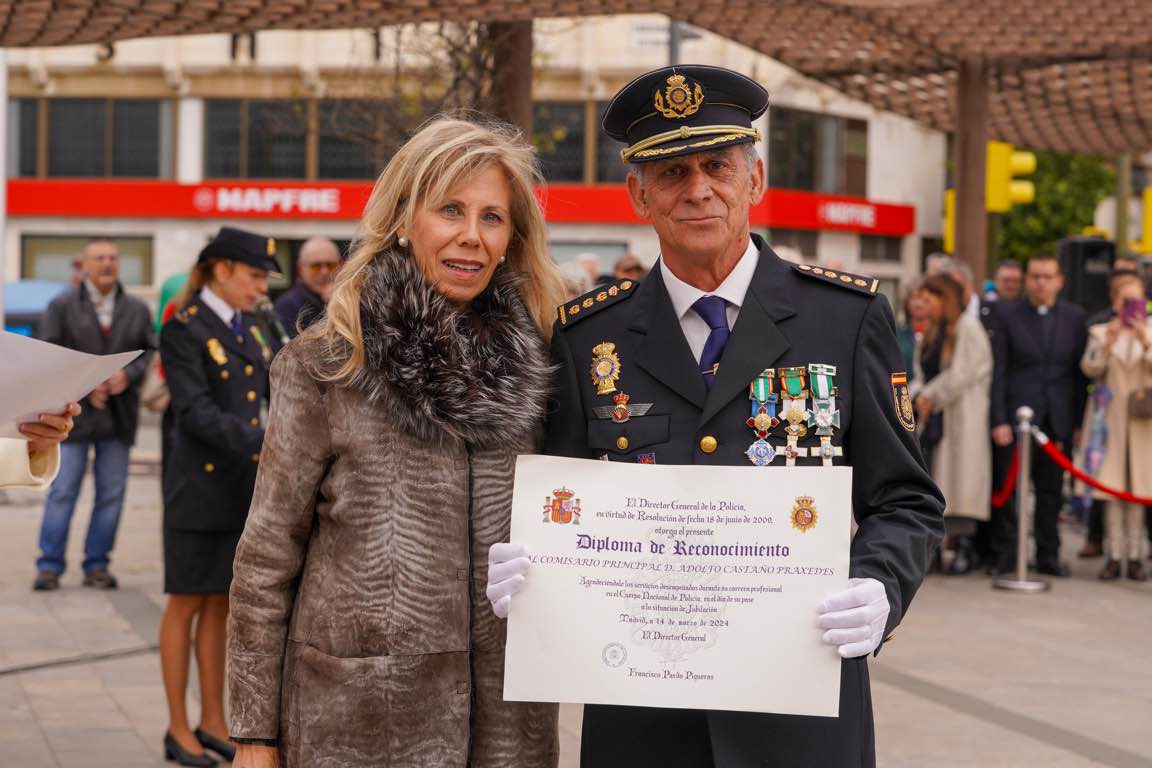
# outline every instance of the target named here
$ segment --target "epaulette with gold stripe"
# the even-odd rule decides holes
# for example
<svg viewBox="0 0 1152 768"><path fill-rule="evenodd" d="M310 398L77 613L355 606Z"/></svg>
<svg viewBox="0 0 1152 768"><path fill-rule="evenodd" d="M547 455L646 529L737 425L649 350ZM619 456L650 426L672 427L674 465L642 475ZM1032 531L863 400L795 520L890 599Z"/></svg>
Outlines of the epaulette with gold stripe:
<svg viewBox="0 0 1152 768"><path fill-rule="evenodd" d="M618 302L633 294L638 283L629 279L615 281L597 288L558 307L558 321L561 326L568 326L589 315Z"/></svg>
<svg viewBox="0 0 1152 768"><path fill-rule="evenodd" d="M195 316L198 313L199 309L196 305L190 305L172 315L174 319L183 324L187 324L190 318Z"/></svg>
<svg viewBox="0 0 1152 768"><path fill-rule="evenodd" d="M803 275L815 278L827 283L833 284L869 295L874 295L877 291L879 284L879 280L873 277L856 275L807 264L794 264L793 266Z"/></svg>

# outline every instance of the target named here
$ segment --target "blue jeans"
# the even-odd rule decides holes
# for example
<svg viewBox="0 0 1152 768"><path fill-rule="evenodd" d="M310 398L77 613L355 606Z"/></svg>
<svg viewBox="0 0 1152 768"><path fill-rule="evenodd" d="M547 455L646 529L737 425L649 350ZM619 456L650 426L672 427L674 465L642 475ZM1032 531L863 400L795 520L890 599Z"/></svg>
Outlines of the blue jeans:
<svg viewBox="0 0 1152 768"><path fill-rule="evenodd" d="M84 573L108 568L109 554L114 545L125 495L130 450L127 444L115 437L96 441L70 442L61 445L60 470L47 495L39 541L41 554L36 564L39 571L63 573L66 566L65 558L70 525L88 463L89 449L95 448L94 476L95 484L95 498L85 544Z"/></svg>

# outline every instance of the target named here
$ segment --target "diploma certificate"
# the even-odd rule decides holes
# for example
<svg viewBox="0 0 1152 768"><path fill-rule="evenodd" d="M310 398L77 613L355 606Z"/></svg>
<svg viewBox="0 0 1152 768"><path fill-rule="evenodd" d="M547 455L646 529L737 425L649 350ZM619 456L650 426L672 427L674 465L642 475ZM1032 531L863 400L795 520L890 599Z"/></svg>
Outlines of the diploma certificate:
<svg viewBox="0 0 1152 768"><path fill-rule="evenodd" d="M830 594L847 587L851 525L851 467L723 467L646 465L521 455L516 468L511 540L527 545L532 563L525 585L513 599L508 623L504 696L506 700L590 703L828 716L838 716L841 661L836 648L821 642L817 607Z"/></svg>

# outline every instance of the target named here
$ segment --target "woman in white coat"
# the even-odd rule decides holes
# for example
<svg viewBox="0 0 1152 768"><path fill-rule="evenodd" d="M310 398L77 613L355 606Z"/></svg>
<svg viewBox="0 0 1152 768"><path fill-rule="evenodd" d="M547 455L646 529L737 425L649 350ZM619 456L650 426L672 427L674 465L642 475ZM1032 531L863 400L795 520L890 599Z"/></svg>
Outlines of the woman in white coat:
<svg viewBox="0 0 1152 768"><path fill-rule="evenodd" d="M990 519L991 457L988 435L989 400L993 361L989 340L979 320L964 312L965 300L961 286L947 275L932 275L918 286L929 303L940 348L940 372L929 380L918 383L915 404L921 422L925 424L934 413L941 413L943 420L942 436L932 452L931 471L946 499L945 519L947 535L955 556L945 572L955 574L965 573L973 567L971 541L978 521Z"/></svg>
<svg viewBox="0 0 1152 768"><path fill-rule="evenodd" d="M59 467L59 444L68 437L73 425L73 418L80 413L80 405L71 402L60 414L40 414L40 421L21 424L19 428L25 439L0 438L0 488L27 488L41 490L47 487L55 477Z"/></svg>
<svg viewBox="0 0 1152 768"><path fill-rule="evenodd" d="M1116 315L1110 322L1090 326L1088 343L1081 364L1084 373L1110 389L1111 395L1106 417L1107 433L1103 461L1096 478L1106 486L1152 498L1152 419L1134 419L1129 411L1129 398L1134 392L1152 387L1152 324L1143 309L1147 300L1139 277L1118 278L1112 285L1113 303ZM1130 579L1143 582L1147 577L1141 560L1145 533L1144 508L1138 505L1110 498L1106 501L1105 528L1108 558L1099 576L1103 580L1118 579L1121 574L1121 560L1127 558L1126 576ZM1133 315L1124 311L1126 303L1138 310Z"/></svg>

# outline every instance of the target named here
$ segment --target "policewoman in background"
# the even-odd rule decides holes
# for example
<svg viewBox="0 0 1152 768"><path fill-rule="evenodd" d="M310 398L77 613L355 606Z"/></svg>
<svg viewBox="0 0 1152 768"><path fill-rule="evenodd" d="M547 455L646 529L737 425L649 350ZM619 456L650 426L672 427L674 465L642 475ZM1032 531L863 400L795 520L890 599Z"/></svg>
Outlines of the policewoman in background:
<svg viewBox="0 0 1152 768"><path fill-rule="evenodd" d="M274 240L225 226L199 255L180 300L181 308L161 332L161 354L171 396L171 454L163 482L165 591L170 596L160 627L160 656L170 718L164 745L166 758L191 767L216 765L206 749L229 761L234 754L224 716L223 694L226 626L233 560L251 500L264 434L260 408L268 396L268 370L277 347L251 310L267 292L267 274L277 269ZM185 703L194 624L194 642L201 693L200 724L194 731L189 724Z"/></svg>

